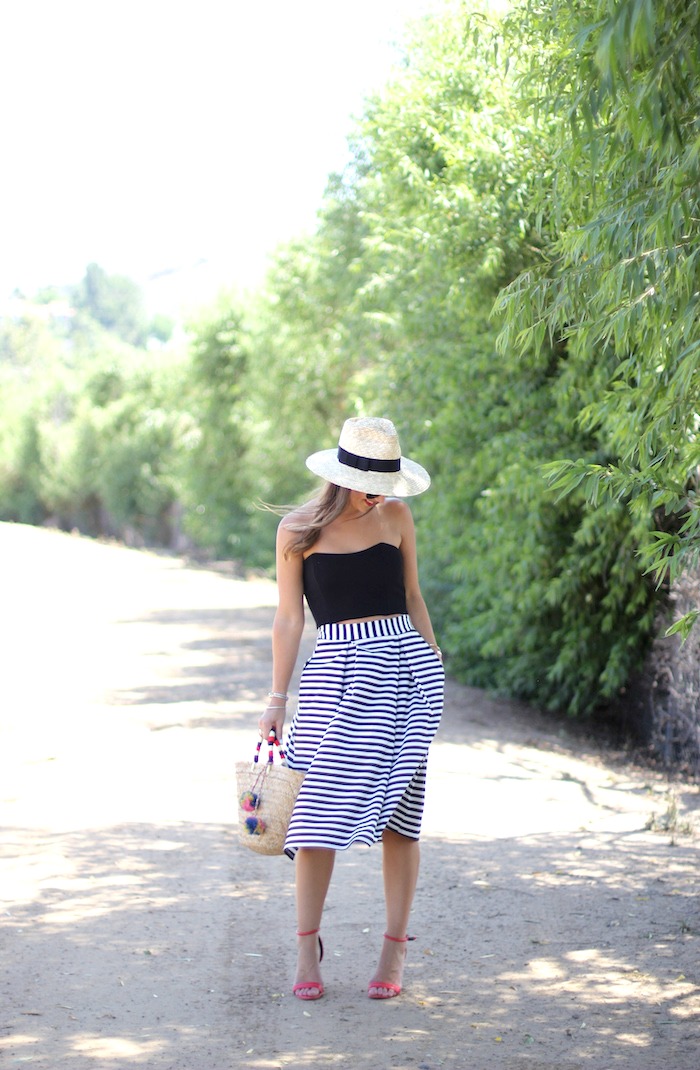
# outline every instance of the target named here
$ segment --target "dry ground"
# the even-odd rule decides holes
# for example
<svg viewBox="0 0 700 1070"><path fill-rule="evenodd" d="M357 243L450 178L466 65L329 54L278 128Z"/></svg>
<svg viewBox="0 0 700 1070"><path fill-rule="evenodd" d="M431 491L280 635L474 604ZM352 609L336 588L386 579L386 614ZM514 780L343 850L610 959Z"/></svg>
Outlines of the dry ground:
<svg viewBox="0 0 700 1070"><path fill-rule="evenodd" d="M527 708L450 683L446 714L432 751L421 882L402 997L373 1003L364 996L383 930L379 850L358 848L339 857L324 922L326 999L303 1004L291 996L294 949L293 864L286 859L254 856L236 839L233 764L252 749L261 699L269 684L269 632L275 596L272 584L189 567L177 559L16 525L0 525L2 626L0 809L4 831L0 855L0 1065L29 1064L43 1070L114 1070L128 1066L168 1070L210 1070L341 1067L363 1070L697 1070L700 1065L700 994L697 789L626 763L623 757L569 735Z"/></svg>

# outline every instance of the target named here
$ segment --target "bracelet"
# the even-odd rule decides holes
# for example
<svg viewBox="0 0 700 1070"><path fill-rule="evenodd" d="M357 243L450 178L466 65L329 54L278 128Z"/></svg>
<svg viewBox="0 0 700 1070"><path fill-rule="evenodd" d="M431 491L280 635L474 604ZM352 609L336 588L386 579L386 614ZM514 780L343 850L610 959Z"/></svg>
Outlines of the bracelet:
<svg viewBox="0 0 700 1070"><path fill-rule="evenodd" d="M267 710L285 710L285 706L286 705L283 704L279 705L269 705L264 708Z"/></svg>
<svg viewBox="0 0 700 1070"><path fill-rule="evenodd" d="M288 694L274 691L270 691L267 693L267 697L273 698L278 698L282 699L286 701L288 698Z"/></svg>

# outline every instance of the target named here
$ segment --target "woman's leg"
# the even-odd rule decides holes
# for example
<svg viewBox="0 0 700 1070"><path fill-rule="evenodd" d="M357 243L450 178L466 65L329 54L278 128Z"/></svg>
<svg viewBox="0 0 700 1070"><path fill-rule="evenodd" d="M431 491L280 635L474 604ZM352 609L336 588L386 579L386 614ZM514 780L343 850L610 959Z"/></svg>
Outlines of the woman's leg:
<svg viewBox="0 0 700 1070"><path fill-rule="evenodd" d="M318 992L321 979L319 965L320 952L318 935L314 931L320 929L322 913L335 861L334 850L311 848L299 848L295 858L297 917L297 932L311 934L298 938L298 957L295 985L310 983L299 991L300 995L312 995Z"/></svg>
<svg viewBox="0 0 700 1070"><path fill-rule="evenodd" d="M419 842L388 829L383 832L383 871L386 911L386 934L401 939L406 935L419 872L420 854ZM377 983L370 982L370 994L381 998L396 995L395 990L384 987L381 981L400 987L406 953L406 942L384 940L376 974Z"/></svg>

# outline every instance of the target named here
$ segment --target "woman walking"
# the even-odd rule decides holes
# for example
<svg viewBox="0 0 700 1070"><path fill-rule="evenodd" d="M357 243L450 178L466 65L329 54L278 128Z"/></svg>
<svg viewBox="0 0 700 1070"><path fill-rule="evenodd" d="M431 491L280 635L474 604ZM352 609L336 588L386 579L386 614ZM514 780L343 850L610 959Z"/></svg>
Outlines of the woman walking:
<svg viewBox="0 0 700 1070"><path fill-rule="evenodd" d="M320 971L322 944L318 934L336 852L356 843L382 843L386 930L376 972L368 987L369 998L386 999L400 994L406 949L407 929L419 871L419 837L424 798L428 748L438 726L442 708L444 677L441 655L419 585L415 534L410 508L399 499L426 491L431 480L424 468L401 455L397 433L390 420L354 417L343 425L338 448L310 455L306 467L327 481L319 495L281 519L277 539L278 607L272 629L273 675L268 705L258 724L263 738L273 731L282 740L288 688L295 666L304 624L304 596L318 627L316 648L301 674L298 703L285 747L289 766L306 771L288 832L284 851L295 860L298 952L297 974L293 990L298 999L313 1000L325 994Z"/></svg>

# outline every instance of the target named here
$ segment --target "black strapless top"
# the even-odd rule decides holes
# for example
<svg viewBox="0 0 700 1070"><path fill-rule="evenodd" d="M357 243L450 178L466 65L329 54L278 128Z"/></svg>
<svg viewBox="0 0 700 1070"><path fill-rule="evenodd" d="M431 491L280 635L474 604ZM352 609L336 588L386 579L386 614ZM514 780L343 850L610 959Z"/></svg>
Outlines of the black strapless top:
<svg viewBox="0 0 700 1070"><path fill-rule="evenodd" d="M399 548L387 543L381 542L363 550L351 553L313 553L303 560L304 593L317 626L340 621L366 617L399 615L407 612L403 572L403 558Z"/></svg>

